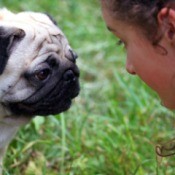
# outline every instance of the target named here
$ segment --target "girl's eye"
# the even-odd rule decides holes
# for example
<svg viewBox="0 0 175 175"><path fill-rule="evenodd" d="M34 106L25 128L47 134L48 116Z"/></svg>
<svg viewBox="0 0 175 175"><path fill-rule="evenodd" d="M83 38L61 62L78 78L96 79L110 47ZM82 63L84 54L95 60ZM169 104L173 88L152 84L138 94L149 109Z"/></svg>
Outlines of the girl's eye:
<svg viewBox="0 0 175 175"><path fill-rule="evenodd" d="M116 44L118 45L116 46L119 46L125 49L126 49L127 45L126 47L126 43L121 40L118 40Z"/></svg>
<svg viewBox="0 0 175 175"><path fill-rule="evenodd" d="M123 46L124 44L125 43L121 40L118 40L116 44L119 46Z"/></svg>

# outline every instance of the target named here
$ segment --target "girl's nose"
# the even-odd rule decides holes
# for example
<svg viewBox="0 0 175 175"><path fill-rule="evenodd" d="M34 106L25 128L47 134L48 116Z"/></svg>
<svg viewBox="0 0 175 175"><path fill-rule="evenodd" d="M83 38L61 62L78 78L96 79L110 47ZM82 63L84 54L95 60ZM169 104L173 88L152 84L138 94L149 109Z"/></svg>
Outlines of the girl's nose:
<svg viewBox="0 0 175 175"><path fill-rule="evenodd" d="M126 63L126 69L129 74L135 75L136 73L134 67L131 62L127 60Z"/></svg>

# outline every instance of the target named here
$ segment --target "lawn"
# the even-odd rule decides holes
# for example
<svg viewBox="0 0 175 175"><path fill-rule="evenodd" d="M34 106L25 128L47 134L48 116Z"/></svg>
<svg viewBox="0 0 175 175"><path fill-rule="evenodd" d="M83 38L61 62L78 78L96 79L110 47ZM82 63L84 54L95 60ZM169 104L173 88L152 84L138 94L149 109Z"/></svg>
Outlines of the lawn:
<svg viewBox="0 0 175 175"><path fill-rule="evenodd" d="M33 11L46 12L53 16L58 23L59 27L63 30L71 45L79 56L78 63L81 73L80 81L81 85L81 92L78 98L74 102L70 110L62 114L54 116L49 116L45 118L38 116L32 122L21 129L11 143L4 161L5 165L4 170L4 175L173 175L175 170L175 159L173 156L164 158L157 157L155 151L155 146L159 143L165 142L174 138L175 118L173 113L161 106L157 95L135 76L128 75L125 69L125 51L122 47L116 45L117 40L108 32L102 19L98 0L32 0L28 1L20 0L0 0L0 6L8 8L14 12L25 11Z"/></svg>

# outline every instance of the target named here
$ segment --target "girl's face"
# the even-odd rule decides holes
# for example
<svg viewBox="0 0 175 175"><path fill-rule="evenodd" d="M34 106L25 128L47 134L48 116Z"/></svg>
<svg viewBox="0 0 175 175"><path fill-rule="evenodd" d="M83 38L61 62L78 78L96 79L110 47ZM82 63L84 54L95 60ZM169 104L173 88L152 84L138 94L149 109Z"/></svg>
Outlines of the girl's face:
<svg viewBox="0 0 175 175"><path fill-rule="evenodd" d="M116 37L121 39L125 46L127 55L126 62L126 69L130 74L137 75L148 85L157 92L161 99L163 105L171 109L175 109L175 49L167 41L164 37L159 44L163 47L153 46L151 42L147 39L142 31L138 28L130 25L118 20L112 18L109 12L104 8L102 8L102 13L108 29L113 33ZM167 53L164 52L166 51L162 48L166 49Z"/></svg>

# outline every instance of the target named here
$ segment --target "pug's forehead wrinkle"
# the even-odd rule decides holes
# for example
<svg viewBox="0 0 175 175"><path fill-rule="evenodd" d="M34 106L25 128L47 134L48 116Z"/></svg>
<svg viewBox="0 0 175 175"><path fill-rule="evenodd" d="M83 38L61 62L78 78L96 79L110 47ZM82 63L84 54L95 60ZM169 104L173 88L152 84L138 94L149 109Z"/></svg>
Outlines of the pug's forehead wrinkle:
<svg viewBox="0 0 175 175"><path fill-rule="evenodd" d="M36 32L33 36L35 37L29 38L32 36L28 36L28 40L30 41L26 41L26 44L29 44L31 42L35 44L32 44L32 46L30 50L36 51L41 49L42 46L45 40L46 40L45 35L44 35L41 33L36 34Z"/></svg>
<svg viewBox="0 0 175 175"><path fill-rule="evenodd" d="M47 32L47 36L46 34L47 38L47 40L50 44L51 43L53 42L52 37L52 35L50 35L49 30L47 28L45 29Z"/></svg>
<svg viewBox="0 0 175 175"><path fill-rule="evenodd" d="M50 54L55 54L55 53L59 55L60 53L63 49L63 47L60 42L47 43L49 42L46 40L44 41L43 41L41 46L38 50L37 54L33 58L32 60L34 60L41 56L46 55L44 54L48 54L52 55Z"/></svg>
<svg viewBox="0 0 175 175"><path fill-rule="evenodd" d="M58 35L56 36L59 42L61 43L62 47L62 57L64 57L67 49L69 47L70 48L69 42L68 41L66 37L62 35Z"/></svg>
<svg viewBox="0 0 175 175"><path fill-rule="evenodd" d="M40 64L45 62L49 56L53 55L53 56L57 57L57 54L54 52L47 52L49 53L44 53L40 55L37 55L33 61L29 63L30 65L31 66L27 69L30 71L33 71L35 67L36 67Z"/></svg>
<svg viewBox="0 0 175 175"><path fill-rule="evenodd" d="M57 36L62 36L59 32L59 35L57 32L56 36L54 32L54 34L50 33L49 29L40 27L41 28L37 28L36 26L34 27L33 27L30 33L31 34L33 33L33 40L34 40L36 36L40 35L44 35L42 36L45 37L45 41L46 39L48 43L52 43L57 42L55 43L60 43L60 38L57 38ZM27 32L25 33L29 33L30 32ZM56 37L57 39L58 40L55 39ZM65 37L64 35L63 37Z"/></svg>
<svg viewBox="0 0 175 175"><path fill-rule="evenodd" d="M65 38L65 37L58 35L50 35L50 39L52 40L51 44L48 40L44 42L43 43L42 47L43 46L39 52L38 55L39 56L46 54L50 52L50 53L53 52L57 53L59 56L61 53L61 57L64 57L65 53L65 48L67 48L68 42Z"/></svg>
<svg viewBox="0 0 175 175"><path fill-rule="evenodd" d="M41 56L48 53L53 53L51 52L55 53L54 52L58 54L59 54L62 48L61 47L57 47L59 46L55 44L48 44L50 45L46 45L46 47L41 48L41 49L38 54L38 56Z"/></svg>

